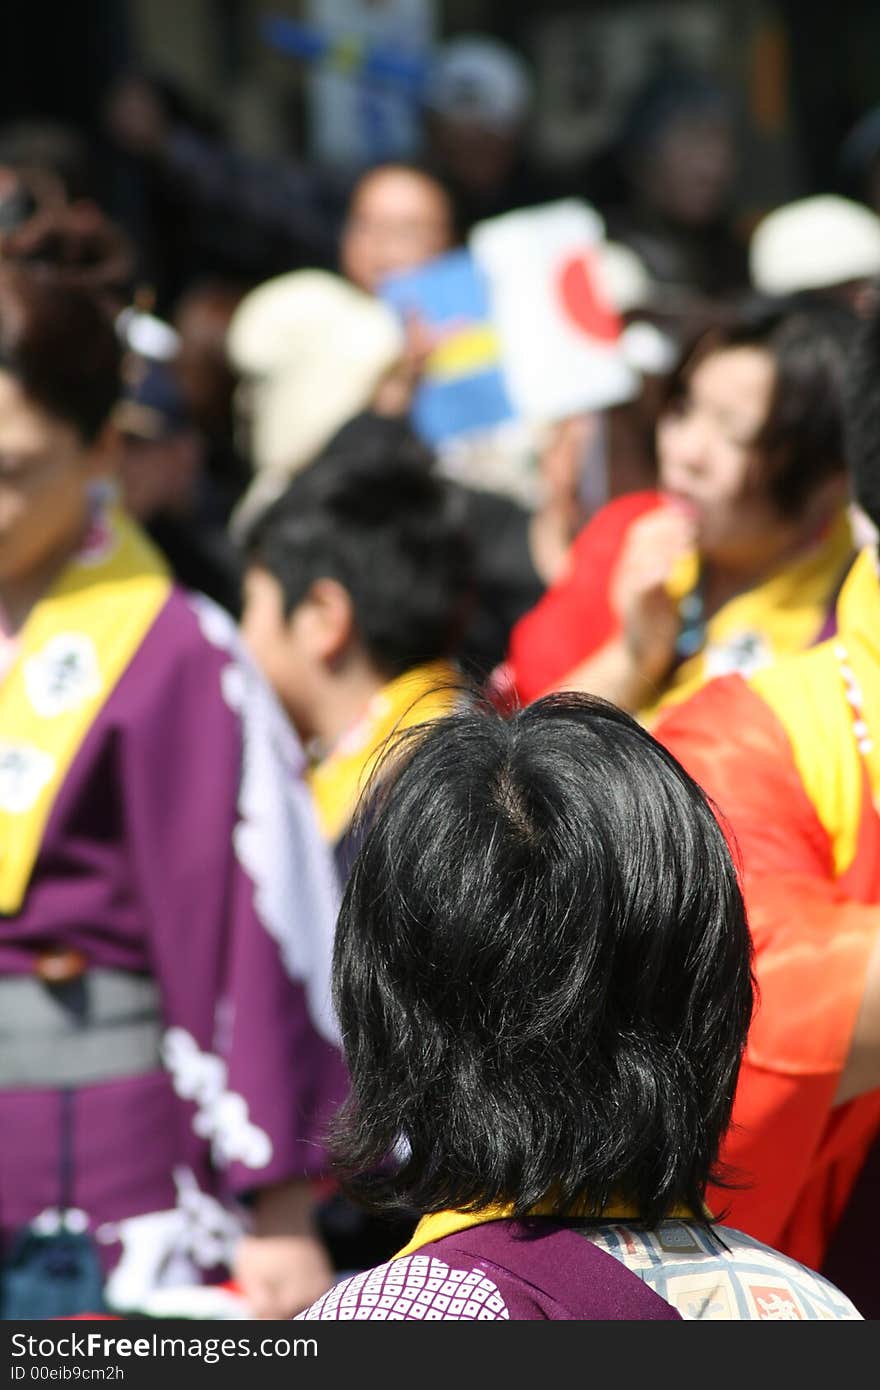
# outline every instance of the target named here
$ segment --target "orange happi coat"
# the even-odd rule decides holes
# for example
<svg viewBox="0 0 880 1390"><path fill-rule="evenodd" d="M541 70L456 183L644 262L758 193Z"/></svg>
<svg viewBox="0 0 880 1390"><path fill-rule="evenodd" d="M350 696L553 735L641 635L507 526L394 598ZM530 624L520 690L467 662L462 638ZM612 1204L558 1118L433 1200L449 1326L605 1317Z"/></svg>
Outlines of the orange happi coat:
<svg viewBox="0 0 880 1390"><path fill-rule="evenodd" d="M739 861L755 949L760 997L738 1086L733 1125L721 1156L752 1184L743 1191L710 1193L710 1206L730 1208L726 1221L818 1269L871 1145L880 1137L880 1088L836 1107L835 1094L849 1050L869 961L880 927L880 586L874 553L862 552L842 590L838 605L838 637L745 680L736 675L713 682L666 716L655 731L714 799Z"/></svg>

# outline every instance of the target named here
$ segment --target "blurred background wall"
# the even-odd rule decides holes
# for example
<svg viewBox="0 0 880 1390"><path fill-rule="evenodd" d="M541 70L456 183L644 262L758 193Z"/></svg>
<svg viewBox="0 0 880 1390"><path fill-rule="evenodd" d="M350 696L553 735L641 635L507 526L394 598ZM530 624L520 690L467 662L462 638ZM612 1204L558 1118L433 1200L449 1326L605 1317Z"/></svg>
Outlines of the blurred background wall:
<svg viewBox="0 0 880 1390"><path fill-rule="evenodd" d="M738 96L747 157L743 162L739 205L743 218L797 193L839 186L838 150L855 119L880 98L880 7L871 0L597 0L544 0L540 6L519 0L255 0L82 0L61 6L51 0L3 0L0 54L0 120L37 114L62 117L98 134L101 100L115 73L134 64L165 75L224 123L227 132L245 147L262 153L314 147L308 87L317 66L273 51L260 32L266 18L319 19L332 28L387 26L399 37L418 29L443 37L467 30L488 31L517 47L534 65L538 104L531 134L535 153L543 163L575 177L600 149L627 97L647 69L676 57L693 61L729 83Z"/></svg>

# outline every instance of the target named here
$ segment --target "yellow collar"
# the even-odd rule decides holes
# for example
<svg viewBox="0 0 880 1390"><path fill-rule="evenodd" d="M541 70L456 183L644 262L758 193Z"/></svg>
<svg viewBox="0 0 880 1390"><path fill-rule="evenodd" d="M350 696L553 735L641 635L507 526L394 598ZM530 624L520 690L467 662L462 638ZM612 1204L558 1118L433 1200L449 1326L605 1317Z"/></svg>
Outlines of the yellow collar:
<svg viewBox="0 0 880 1390"><path fill-rule="evenodd" d="M639 711L639 720L649 728L667 707L681 702L713 676L736 670L746 676L814 643L826 623L842 575L846 572L853 553L851 532L845 512L841 511L820 537L767 577L731 598L706 621L703 647L678 665L657 700ZM692 590L698 578L697 568L687 556L678 565L667 588L677 601ZM851 573L841 592L840 599L850 584Z"/></svg>
<svg viewBox="0 0 880 1390"><path fill-rule="evenodd" d="M506 1204L470 1212L447 1210L422 1217L410 1242L392 1257L396 1259L413 1253L425 1245L474 1226L501 1219L509 1219L512 1214L512 1205ZM625 1203L613 1203L599 1213L602 1219L610 1221L633 1221L639 1219L635 1207ZM546 1200L532 1207L530 1215L559 1216L559 1212L550 1200ZM685 1220L693 1219L692 1211L683 1207L676 1207L670 1213L670 1217ZM711 1214L706 1208L706 1218L712 1220Z"/></svg>
<svg viewBox="0 0 880 1390"><path fill-rule="evenodd" d="M842 587L837 604L837 619L838 631L843 639L848 641L853 636L869 650L874 658L880 661L880 580L878 576L878 558L874 549L869 547L861 551L854 563Z"/></svg>
<svg viewBox="0 0 880 1390"><path fill-rule="evenodd" d="M363 715L326 756L309 771L308 778L323 835L331 844L336 843L348 828L364 789L391 737L398 732L452 712L460 697L461 678L454 667L446 661L437 661L413 668L390 682L373 697Z"/></svg>

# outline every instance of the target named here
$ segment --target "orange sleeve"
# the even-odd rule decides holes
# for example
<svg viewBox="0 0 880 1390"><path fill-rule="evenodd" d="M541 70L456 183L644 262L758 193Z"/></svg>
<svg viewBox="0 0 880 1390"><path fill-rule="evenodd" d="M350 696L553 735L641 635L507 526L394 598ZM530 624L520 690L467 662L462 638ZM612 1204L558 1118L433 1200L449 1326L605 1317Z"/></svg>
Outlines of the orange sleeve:
<svg viewBox="0 0 880 1390"><path fill-rule="evenodd" d="M869 959L880 928L880 907L849 898L834 879L832 847L800 778L786 732L768 705L737 675L714 681L662 719L654 732L712 798L739 865L755 951L758 1000L723 1158L756 1184L750 1192L729 1196L733 1221L772 1243L787 1222L832 1123L832 1106L853 1033Z"/></svg>
<svg viewBox="0 0 880 1390"><path fill-rule="evenodd" d="M637 518L658 507L660 495L651 491L623 496L604 506L579 534L572 547L568 571L512 629L506 665L520 701L525 704L540 696L606 643L618 625L610 603L611 578L628 529Z"/></svg>

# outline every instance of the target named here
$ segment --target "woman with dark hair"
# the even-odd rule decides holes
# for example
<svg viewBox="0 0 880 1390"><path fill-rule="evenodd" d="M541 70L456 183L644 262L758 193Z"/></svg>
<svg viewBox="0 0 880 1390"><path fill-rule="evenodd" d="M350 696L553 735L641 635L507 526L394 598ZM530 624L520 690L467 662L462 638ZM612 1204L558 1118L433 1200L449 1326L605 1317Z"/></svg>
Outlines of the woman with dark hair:
<svg viewBox="0 0 880 1390"><path fill-rule="evenodd" d="M703 1199L727 1125L752 1008L751 947L736 872L709 803L677 762L629 716L605 702L571 694L541 700L509 720L472 710L450 716L396 744L346 891L337 928L333 987L352 1079L352 1092L336 1123L336 1154L350 1192L377 1207L422 1212L413 1240L393 1261L334 1286L304 1317L364 1319L853 1318L859 1313L830 1283L748 1237L715 1225Z"/></svg>
<svg viewBox="0 0 880 1390"><path fill-rule="evenodd" d="M319 1132L345 1084L329 1009L320 1004L336 905L331 866L320 843L283 718L237 645L232 621L208 601L176 589L161 557L135 525L107 503L114 449L107 423L119 390L119 347L111 321L91 294L36 271L0 270L0 1130L0 1316L8 1319L143 1308L155 1286L217 1280L233 1262L250 1307L258 1315L292 1314L329 1285L332 1271L312 1224L312 1177L325 1167Z"/></svg>
<svg viewBox="0 0 880 1390"><path fill-rule="evenodd" d="M880 740L880 315L876 310L862 325L847 371L846 436L853 495L864 519L865 541L837 600L835 638L744 680L737 676L711 682L657 724L656 734L706 788L737 841L761 998L738 1084L734 1121L722 1152L730 1162L755 1176L755 1184L735 1194L730 1205L737 1225L832 1277L855 1299L866 1318L880 1318L880 1287L874 1254L880 1233Z"/></svg>
<svg viewBox="0 0 880 1390"><path fill-rule="evenodd" d="M575 540L568 573L512 631L506 675L523 702L557 688L586 689L650 720L659 706L683 699L712 676L733 671L747 673L828 636L835 598L854 554L848 518L841 398L848 349L857 320L842 307L763 307L703 333L683 361L657 428L659 490L620 497L601 510Z"/></svg>

